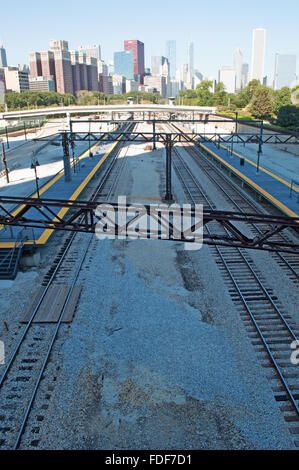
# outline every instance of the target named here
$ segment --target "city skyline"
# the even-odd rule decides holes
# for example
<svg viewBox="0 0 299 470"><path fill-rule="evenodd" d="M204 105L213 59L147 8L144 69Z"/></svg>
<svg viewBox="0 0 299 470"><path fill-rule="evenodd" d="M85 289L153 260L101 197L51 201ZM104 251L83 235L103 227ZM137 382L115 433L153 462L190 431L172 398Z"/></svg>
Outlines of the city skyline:
<svg viewBox="0 0 299 470"><path fill-rule="evenodd" d="M152 15L151 11L143 12L141 8L134 10L134 22L121 21L129 17L129 12L122 10L113 20L117 25L122 23L121 27L108 31L108 25L101 21L99 29L82 25L78 32L75 27L81 23L82 17L75 19L73 10L67 10L67 5L62 5L55 0L51 4L51 8L46 7L48 15L42 15L48 18L46 22L36 22L38 11L30 11L31 0L27 4L27 9L17 0L16 7L23 12L22 21L14 18L14 28L9 27L9 19L3 23L0 34L2 42L6 50L9 65L15 65L19 63L28 63L28 53L35 50L46 50L50 39L63 38L69 42L71 50L76 49L79 44L101 44L102 57L107 64L113 57L114 52L122 50L123 40L128 37L137 39L145 43L145 66L149 68L152 56L164 56L166 41L175 40L177 48L177 68L188 62L186 51L188 43L194 43L194 68L198 70L205 76L213 76L217 79L218 71L224 65L233 66L233 53L238 48L242 50L244 62L251 68L251 55L252 35L253 29L264 28L267 32L265 67L265 73L273 82L274 74L275 54L279 52L285 54L298 54L299 34L295 25L296 11L299 12L298 2L288 1L284 6L292 9L292 15L288 14L287 24L277 2L271 2L271 10L254 0L250 6L258 5L259 10L258 20L255 12L250 10L239 22L234 24L234 32L230 27L233 23L233 18L229 19L238 2L232 1L224 8L219 1L214 2L219 14L216 18L208 7L200 5L193 1L186 2L179 12L173 8L168 14L169 21L160 31L150 19ZM212 28L207 25L208 21L196 21L196 14L187 16L190 6L203 17L210 18ZM107 9L103 4L101 8L92 0L89 5L102 16ZM68 11L68 15L62 18L55 16L55 22L50 20L58 6L62 13ZM159 5L160 15L166 14L167 7L154 0L151 5ZM24 30L21 49L15 33L16 27L21 37ZM11 14L10 9L5 4L2 8L3 16ZM97 15L87 20L93 26ZM30 33L31 23L34 23L35 34ZM172 7L180 2L174 1ZM122 3L116 0L116 6ZM72 5L80 3L75 0ZM133 0L132 4L138 3Z"/></svg>

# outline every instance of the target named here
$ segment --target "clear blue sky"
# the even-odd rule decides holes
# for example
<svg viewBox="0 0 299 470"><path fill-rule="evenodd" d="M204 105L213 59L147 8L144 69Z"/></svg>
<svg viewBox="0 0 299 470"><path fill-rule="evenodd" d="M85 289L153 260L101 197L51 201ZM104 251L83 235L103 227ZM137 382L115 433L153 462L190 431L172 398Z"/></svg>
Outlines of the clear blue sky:
<svg viewBox="0 0 299 470"><path fill-rule="evenodd" d="M291 52L299 55L299 0L250 0L246 2L239 0L121 0L91 0L85 1L73 0L25 1L1 1L0 39L6 48L9 64L28 63L28 53L33 50L47 50L50 39L64 39L69 41L70 50L81 44L101 44L103 58L107 61L112 58L114 51L123 50L123 39L139 39L145 43L146 65L150 66L150 55L163 55L165 51L165 40L170 39L177 39L178 64L186 63L187 43L192 40L195 45L195 67L205 74L216 78L219 67L223 65L232 65L232 55L235 48L240 47L244 53L244 62L251 62L251 52L252 30L259 27L267 28L266 59L266 73L272 77L274 68L274 52Z"/></svg>

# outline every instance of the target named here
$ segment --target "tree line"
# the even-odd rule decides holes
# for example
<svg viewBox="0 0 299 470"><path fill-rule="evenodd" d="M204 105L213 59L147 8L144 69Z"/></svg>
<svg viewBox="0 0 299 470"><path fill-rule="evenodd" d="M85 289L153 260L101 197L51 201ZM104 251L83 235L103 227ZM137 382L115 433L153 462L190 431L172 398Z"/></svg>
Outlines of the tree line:
<svg viewBox="0 0 299 470"><path fill-rule="evenodd" d="M212 91L212 81L203 81L197 85L196 90L185 90L180 93L177 102L185 105L202 106L216 106L219 112L224 111L242 111L255 118L261 118L283 127L294 129L299 127L299 109L297 105L293 104L293 101L299 103L299 85L292 90L288 87L284 87L279 90L273 90L266 86L262 85L259 80L253 80L248 83L246 88L240 90L236 93L229 93L225 91L225 85L221 82L217 83L214 94Z"/></svg>
<svg viewBox="0 0 299 470"><path fill-rule="evenodd" d="M128 97L132 97L135 102L158 103L161 98L160 94L156 93L151 93L132 91L128 93L120 95L105 95L104 93L95 91L80 91L77 97L71 94L61 94L57 92L25 91L21 93L13 92L9 92L5 94L5 100L8 110L14 110L27 108L30 109L40 107L54 106L83 105L97 105L119 103L127 103Z"/></svg>
<svg viewBox="0 0 299 470"><path fill-rule="evenodd" d="M180 104L196 106L216 106L219 112L243 111L248 116L265 119L279 126L294 129L299 128L299 106L293 103L299 103L299 85L292 90L288 87L284 87L279 90L273 90L263 85L257 80L253 80L248 83L247 87L234 94L226 92L224 84L219 82L212 93L212 81L203 81L193 90L188 89L180 92L179 96L176 102ZM80 91L77 97L71 94L62 94L55 92L26 91L21 93L10 92L5 95L5 102L9 110L52 106L112 104L126 104L129 97L133 98L134 103L158 103L162 100L160 94L134 91L119 95L106 95L102 92L92 91Z"/></svg>
<svg viewBox="0 0 299 470"><path fill-rule="evenodd" d="M20 93L14 92L9 92L5 94L5 102L9 110L13 110L25 108L45 107L50 106L69 105L76 104L76 98L71 94L61 94L57 92L51 91L47 92L33 91L25 91Z"/></svg>

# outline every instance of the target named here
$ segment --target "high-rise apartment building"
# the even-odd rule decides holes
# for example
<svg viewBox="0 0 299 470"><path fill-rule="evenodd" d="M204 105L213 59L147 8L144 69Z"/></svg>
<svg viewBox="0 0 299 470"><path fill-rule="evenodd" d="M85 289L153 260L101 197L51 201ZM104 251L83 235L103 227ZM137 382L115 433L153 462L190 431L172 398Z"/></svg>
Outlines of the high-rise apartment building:
<svg viewBox="0 0 299 470"><path fill-rule="evenodd" d="M96 58L94 59L101 60L101 49L100 45L89 45L85 46L81 45L82 46L78 46L78 51L86 54L87 57Z"/></svg>
<svg viewBox="0 0 299 470"><path fill-rule="evenodd" d="M4 68L0 68L0 104L3 105L4 103L4 96L6 91L5 78L5 73Z"/></svg>
<svg viewBox="0 0 299 470"><path fill-rule="evenodd" d="M126 93L126 78L122 75L114 74L112 77L113 90L113 94L117 94L117 95Z"/></svg>
<svg viewBox="0 0 299 470"><path fill-rule="evenodd" d="M139 83L143 84L144 77L145 73L144 60L144 43L138 40L125 40L124 43L124 50L127 51L132 51L133 55L134 69L134 74L138 79Z"/></svg>
<svg viewBox="0 0 299 470"><path fill-rule="evenodd" d="M73 80L73 72L71 60L71 55L68 49L68 42L63 40L50 40L50 51L34 52L29 53L30 68L30 78L43 77L47 80L53 79L55 83L55 88L58 93L74 93Z"/></svg>
<svg viewBox="0 0 299 470"><path fill-rule="evenodd" d="M234 53L233 58L233 65L236 72L236 89L239 90L242 88L242 74L243 58L243 54L240 48L237 48Z"/></svg>
<svg viewBox="0 0 299 470"><path fill-rule="evenodd" d="M39 91L44 92L51 91L55 91L55 83L53 78L51 79L50 77L46 79L45 77L41 76L40 77L30 78L29 81L29 90L32 91Z"/></svg>
<svg viewBox="0 0 299 470"><path fill-rule="evenodd" d="M236 89L236 72L234 68L228 66L224 66L219 70L219 74L218 81L223 83L227 92L230 93L235 93Z"/></svg>
<svg viewBox="0 0 299 470"><path fill-rule="evenodd" d="M54 53L51 51L42 51L41 53L40 51L41 71L41 75L47 80L51 79L50 77L55 80L55 66Z"/></svg>
<svg viewBox="0 0 299 470"><path fill-rule="evenodd" d="M81 84L80 71L79 56L79 52L77 51L71 51L71 65L72 69L73 87L73 92L76 93L81 90Z"/></svg>
<svg viewBox="0 0 299 470"><path fill-rule="evenodd" d="M29 90L29 75L25 72L20 71L17 67L5 67L4 69L6 89L9 91L21 92Z"/></svg>
<svg viewBox="0 0 299 470"><path fill-rule="evenodd" d="M30 74L30 78L35 78L39 76L42 76L41 61L41 56L39 52L32 52L30 53L29 54L29 58Z"/></svg>
<svg viewBox="0 0 299 470"><path fill-rule="evenodd" d="M255 79L259 80L261 84L263 83L264 73L265 50L266 42L266 30L261 28L253 30L252 53L251 76L251 80Z"/></svg>
<svg viewBox="0 0 299 470"><path fill-rule="evenodd" d="M275 58L274 86L274 89L277 90L285 86L291 87L295 86L296 82L297 56L294 54L286 54L276 53Z"/></svg>
<svg viewBox="0 0 299 470"><path fill-rule="evenodd" d="M57 49L52 51L54 52L55 70L56 88L57 92L62 94L67 93L73 94L73 81L71 60L71 56L69 50L61 50Z"/></svg>
<svg viewBox="0 0 299 470"><path fill-rule="evenodd" d="M248 63L243 63L242 66L241 83L241 87L245 89L248 83L249 71L249 67Z"/></svg>
<svg viewBox="0 0 299 470"><path fill-rule="evenodd" d="M7 65L7 60L6 51L4 47L0 43L0 67L7 67L8 63Z"/></svg>
<svg viewBox="0 0 299 470"><path fill-rule="evenodd" d="M120 75L124 76L125 78L129 80L133 80L134 76L134 62L133 55L132 51L121 51L119 52L115 52L114 55L114 73Z"/></svg>
<svg viewBox="0 0 299 470"><path fill-rule="evenodd" d="M159 92L163 99L167 97L167 82L165 77L163 76L145 76L144 79L144 85L145 85Z"/></svg>
<svg viewBox="0 0 299 470"><path fill-rule="evenodd" d="M112 76L106 75L105 76L102 72L100 75L99 73L99 91L105 93L103 94L108 95L113 94L113 87Z"/></svg>
<svg viewBox="0 0 299 470"><path fill-rule="evenodd" d="M87 76L88 90L91 91L98 91L98 70L97 65L98 61L97 59L93 57L87 56L86 58L87 72Z"/></svg>
<svg viewBox="0 0 299 470"><path fill-rule="evenodd" d="M151 61L151 74L154 76L160 76L158 75L164 76L168 78L170 74L170 71L169 62L167 58L163 56L152 56Z"/></svg>
<svg viewBox="0 0 299 470"><path fill-rule="evenodd" d="M68 51L68 41L62 40L50 40L50 50L53 51Z"/></svg>
<svg viewBox="0 0 299 470"><path fill-rule="evenodd" d="M109 75L108 74L108 65L102 60L100 61L98 61L98 72L99 74L103 74L105 76Z"/></svg>
<svg viewBox="0 0 299 470"><path fill-rule="evenodd" d="M78 58L79 62L80 78L80 89L83 90L88 90L88 83L87 64L87 57L85 53L81 52L79 52Z"/></svg>
<svg viewBox="0 0 299 470"><path fill-rule="evenodd" d="M170 76L172 79L175 78L176 74L176 41L174 40L170 40L166 41L166 52L165 54L168 59L170 68Z"/></svg>

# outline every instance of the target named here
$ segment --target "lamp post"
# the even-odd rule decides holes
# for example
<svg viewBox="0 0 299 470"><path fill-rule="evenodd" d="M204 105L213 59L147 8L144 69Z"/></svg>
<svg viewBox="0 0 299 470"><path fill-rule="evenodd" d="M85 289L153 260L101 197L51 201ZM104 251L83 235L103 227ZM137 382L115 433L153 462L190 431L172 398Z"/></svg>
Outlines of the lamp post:
<svg viewBox="0 0 299 470"><path fill-rule="evenodd" d="M41 166L40 165L36 157L35 151L34 153L33 151L31 166L32 169L34 169L35 173L36 188L38 200L40 198L39 187L38 181L39 179L37 175L37 166Z"/></svg>
<svg viewBox="0 0 299 470"><path fill-rule="evenodd" d="M258 150L257 155L258 155L257 162L257 167L256 171L257 175L259 173L260 161L260 157L263 152L262 150L263 140L263 120L261 120L260 129L260 135L258 140L259 142L258 146Z"/></svg>
<svg viewBox="0 0 299 470"><path fill-rule="evenodd" d="M9 183L9 172L7 166L7 162L5 153L4 142L5 141L1 140L2 150L2 154L3 162L5 170L6 175L7 183Z"/></svg>
<svg viewBox="0 0 299 470"><path fill-rule="evenodd" d="M6 125L5 129L6 137L7 149L11 148L9 146L9 145L8 130Z"/></svg>

